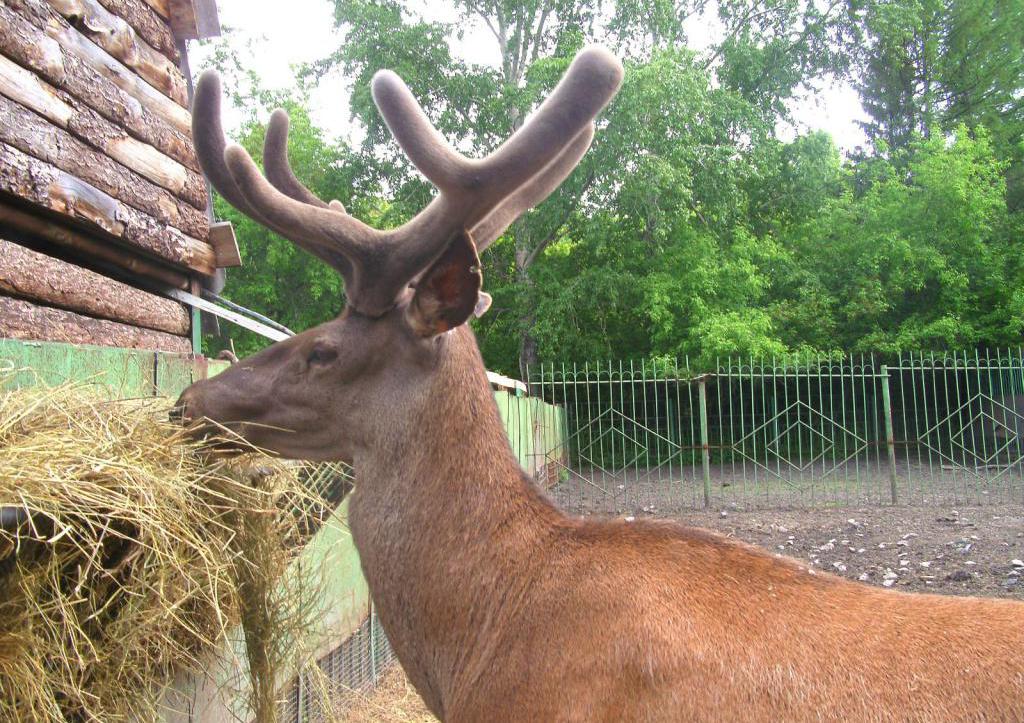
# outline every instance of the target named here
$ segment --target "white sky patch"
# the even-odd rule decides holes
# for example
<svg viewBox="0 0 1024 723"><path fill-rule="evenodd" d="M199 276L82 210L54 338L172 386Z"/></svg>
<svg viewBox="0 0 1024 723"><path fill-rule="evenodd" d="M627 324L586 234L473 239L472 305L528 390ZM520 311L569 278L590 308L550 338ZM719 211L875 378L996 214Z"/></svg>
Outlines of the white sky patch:
<svg viewBox="0 0 1024 723"><path fill-rule="evenodd" d="M217 0L222 24L235 30L231 37L231 46L242 52L242 62L259 76L268 89L286 88L294 84L295 71L301 65L329 56L340 44L340 34L334 29L333 4L325 0L290 0L286 4L264 0ZM790 140L797 134L815 130L824 130L830 133L838 147L846 153L865 143L865 135L856 122L867 118L855 90L846 82L821 84L815 90L804 90L789 104L794 123L780 123L776 130L779 139ZM314 121L331 136L353 139L353 130L349 115L348 100L351 90L346 79L336 72L325 77L311 95L311 111ZM499 58L493 38L481 21L465 25L462 39L453 41L453 54L473 63L497 65ZM685 26L691 47L702 51L721 34L721 26L711 12L698 19L688 20ZM449 5L421 0L413 5L427 20L449 22L458 20L458 12ZM202 68L209 52L193 43L189 53L193 68ZM240 119L229 114L225 123L236 127ZM254 52L247 54L244 48L251 41Z"/></svg>

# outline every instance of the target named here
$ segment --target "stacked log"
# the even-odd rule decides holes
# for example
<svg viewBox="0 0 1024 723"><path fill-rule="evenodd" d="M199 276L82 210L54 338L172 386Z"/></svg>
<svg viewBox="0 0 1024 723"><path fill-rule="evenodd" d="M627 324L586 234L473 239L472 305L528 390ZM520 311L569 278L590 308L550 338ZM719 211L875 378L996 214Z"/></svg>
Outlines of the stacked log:
<svg viewBox="0 0 1024 723"><path fill-rule="evenodd" d="M191 310L152 291L171 287L192 289L233 255L213 251L208 190L200 172L190 134L189 85L184 73L183 39L208 34L216 19L211 0L3 0L0 4L0 154L0 336L178 351L191 350ZM218 249L233 235L217 232Z"/></svg>
<svg viewBox="0 0 1024 723"><path fill-rule="evenodd" d="M30 340L41 340L78 344L101 345L179 353L187 353L192 350L188 338L118 323L102 320L9 297L0 296L0 335L7 338Z"/></svg>
<svg viewBox="0 0 1024 723"><path fill-rule="evenodd" d="M0 271L0 293L43 302L60 308L181 336L187 335L190 327L189 315L182 305L63 261L28 249L0 238L0 255L5 259Z"/></svg>

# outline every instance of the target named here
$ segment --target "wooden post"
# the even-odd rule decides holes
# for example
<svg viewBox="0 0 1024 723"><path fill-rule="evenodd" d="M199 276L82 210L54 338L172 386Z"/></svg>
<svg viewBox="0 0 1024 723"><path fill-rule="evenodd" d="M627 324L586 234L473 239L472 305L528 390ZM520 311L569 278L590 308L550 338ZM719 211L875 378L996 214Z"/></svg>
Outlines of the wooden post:
<svg viewBox="0 0 1024 723"><path fill-rule="evenodd" d="M704 508L709 508L711 504L711 488L710 455L707 406L706 375L701 377L698 382L699 388L700 434L702 453L702 461L704 484Z"/></svg>
<svg viewBox="0 0 1024 723"><path fill-rule="evenodd" d="M887 365L881 365L881 381L884 419L889 465L891 500L892 504L897 504L897 473L895 453L895 445L892 416L888 369Z"/></svg>

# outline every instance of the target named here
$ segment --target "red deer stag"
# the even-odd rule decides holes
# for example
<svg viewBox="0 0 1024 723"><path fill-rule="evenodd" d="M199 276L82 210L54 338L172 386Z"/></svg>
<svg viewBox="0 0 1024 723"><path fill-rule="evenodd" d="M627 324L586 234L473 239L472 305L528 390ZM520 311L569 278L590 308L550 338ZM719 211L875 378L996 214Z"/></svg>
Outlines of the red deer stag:
<svg viewBox="0 0 1024 723"><path fill-rule="evenodd" d="M237 208L330 264L344 276L348 305L340 317L261 351L218 376L185 390L178 411L201 430L204 418L232 429L250 442L291 458L351 461L359 478L349 506L351 530L384 628L407 675L432 711L445 721L1024 721L1024 603L1001 600L902 594L852 583L722 536L668 522L578 519L565 515L538 491L512 454L468 320L483 299L478 256L516 217L548 196L573 169L592 141L593 119L618 90L622 65L602 48L581 52L551 96L516 134L483 161L464 158L441 139L398 76L381 71L371 85L377 106L404 152L440 192L422 212L399 229L376 231L315 196L292 175L286 156L287 116L275 111L267 131L263 176L241 147L226 147L219 119L219 79L204 74L195 93L194 133L202 165L213 185Z"/></svg>

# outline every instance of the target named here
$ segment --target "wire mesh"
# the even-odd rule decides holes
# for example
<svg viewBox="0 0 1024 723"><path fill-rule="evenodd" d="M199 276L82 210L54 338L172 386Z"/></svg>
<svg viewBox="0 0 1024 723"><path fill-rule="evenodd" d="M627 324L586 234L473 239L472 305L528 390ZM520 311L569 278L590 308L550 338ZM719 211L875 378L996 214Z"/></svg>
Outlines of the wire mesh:
<svg viewBox="0 0 1024 723"><path fill-rule="evenodd" d="M278 719L284 723L327 723L341 710L346 695L354 691L364 693L374 689L388 666L395 661L395 655L371 605L370 612L361 625L342 643L319 659L314 667L303 670L286 689L279 708Z"/></svg>

